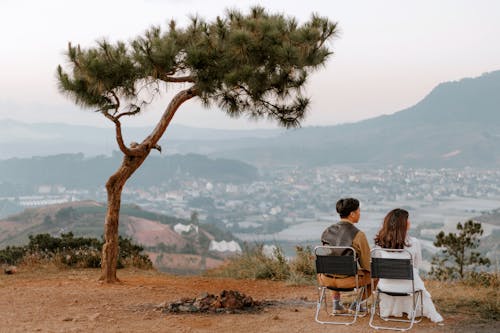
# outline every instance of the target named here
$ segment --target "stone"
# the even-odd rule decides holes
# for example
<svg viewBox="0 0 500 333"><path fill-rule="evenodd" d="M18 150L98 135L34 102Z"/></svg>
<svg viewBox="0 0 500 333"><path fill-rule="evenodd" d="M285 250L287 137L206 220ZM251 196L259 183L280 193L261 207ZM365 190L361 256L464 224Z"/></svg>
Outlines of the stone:
<svg viewBox="0 0 500 333"><path fill-rule="evenodd" d="M91 315L90 314L89 319L91 321L96 321L101 315L100 313L96 313Z"/></svg>
<svg viewBox="0 0 500 333"><path fill-rule="evenodd" d="M15 266L8 266L4 268L4 273L9 275L17 273L17 267Z"/></svg>

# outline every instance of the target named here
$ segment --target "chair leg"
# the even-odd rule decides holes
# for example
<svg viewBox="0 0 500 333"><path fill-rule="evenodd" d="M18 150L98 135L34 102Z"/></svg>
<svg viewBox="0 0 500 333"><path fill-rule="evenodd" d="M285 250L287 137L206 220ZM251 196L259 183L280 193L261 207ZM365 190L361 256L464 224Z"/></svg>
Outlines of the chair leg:
<svg viewBox="0 0 500 333"><path fill-rule="evenodd" d="M359 315L359 312L361 305L363 302L367 302L367 297L365 301L363 301L363 297L366 291L366 287L365 286L361 287L355 299L356 303L355 317L363 317L367 314Z"/></svg>
<svg viewBox="0 0 500 333"><path fill-rule="evenodd" d="M316 306L315 321L318 323L323 324L346 325L350 325L356 322L357 318L359 315L360 300L362 299L362 295L363 290L360 290L356 296L356 300L358 301L356 311L354 314L342 314L337 316L353 317L351 321L323 321L319 319L319 315L321 311L323 301L325 303L324 305L327 315L331 315L328 312L328 301L326 295L325 297L327 287L319 287L318 291L319 295L318 296L318 300Z"/></svg>
<svg viewBox="0 0 500 333"><path fill-rule="evenodd" d="M379 300L380 292L376 291L374 296L376 296L372 305L372 311L369 322L369 326L377 330L380 329L402 331L407 331L411 329L415 323L421 322L423 315L423 299L421 291L416 292L414 296L413 303L413 307L409 315L409 320L401 319L392 319L388 317L382 317L380 313L380 305ZM401 327L382 326L378 326L373 323L375 314L376 315L377 305L379 309L378 316L385 321L402 322L409 323L408 327ZM417 303L420 303L420 309L421 315L419 320L415 320L418 309Z"/></svg>
<svg viewBox="0 0 500 333"><path fill-rule="evenodd" d="M318 300L316 306L315 321L319 323L321 323L322 322L318 319L321 308L321 305L324 299L325 292L326 288L322 287L319 287L318 290Z"/></svg>
<svg viewBox="0 0 500 333"><path fill-rule="evenodd" d="M369 324L369 326L373 328L378 329L377 326L374 326L373 323L374 316L377 310L377 306L379 305L379 297L380 293L376 291L375 290L372 294L373 301L371 309ZM380 314L379 315L380 317Z"/></svg>

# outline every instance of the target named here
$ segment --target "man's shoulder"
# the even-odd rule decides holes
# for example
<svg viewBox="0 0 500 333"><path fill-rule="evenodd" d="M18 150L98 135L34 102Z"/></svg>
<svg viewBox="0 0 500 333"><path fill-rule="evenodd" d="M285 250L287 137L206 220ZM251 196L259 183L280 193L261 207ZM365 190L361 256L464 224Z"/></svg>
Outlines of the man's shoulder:
<svg viewBox="0 0 500 333"><path fill-rule="evenodd" d="M356 237L357 239L361 239L365 241L367 241L367 238L365 233L361 230L357 228L355 229L357 230Z"/></svg>
<svg viewBox="0 0 500 333"><path fill-rule="evenodd" d="M346 222L342 222L343 227L348 229L351 230L356 233L362 232L357 226L352 223Z"/></svg>
<svg viewBox="0 0 500 333"><path fill-rule="evenodd" d="M361 230L357 228L354 224L347 222L343 221L339 221L332 224L325 229L323 233L330 232L337 230L343 229L347 229L359 232Z"/></svg>

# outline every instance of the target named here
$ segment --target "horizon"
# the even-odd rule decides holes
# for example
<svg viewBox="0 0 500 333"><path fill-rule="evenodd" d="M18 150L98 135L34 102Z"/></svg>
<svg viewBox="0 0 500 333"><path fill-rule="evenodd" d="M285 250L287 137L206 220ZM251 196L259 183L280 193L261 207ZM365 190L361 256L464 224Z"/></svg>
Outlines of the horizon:
<svg viewBox="0 0 500 333"><path fill-rule="evenodd" d="M301 24L315 12L338 23L340 32L330 45L334 53L325 66L310 76L306 95L311 97L312 104L302 127L329 126L356 122L401 111L416 104L441 83L474 77L500 69L500 46L496 41L500 31L500 22L494 14L500 12L500 2L482 0L474 2L449 0L436 2L428 0L411 3L389 0L382 3L369 1L350 3L336 1L326 2L312 0L305 4L299 1L267 0L218 1L216 5L197 0L181 1L176 0L108 1L103 3L92 0L79 8L78 16L63 0L53 0L40 3L33 0L5 1L0 4L0 26L6 47L0 56L0 69L3 74L0 84L0 119L8 118L29 123L41 123L45 122L108 127L107 120L91 111L80 109L57 91L55 81L55 67L64 62L63 53L69 41L86 47L95 45L95 40L105 36L111 40L128 40L140 34L152 25L164 25L171 17L184 27L190 14L197 14L208 20L224 13L226 8L235 8L246 12L251 5L260 5L270 11L296 17ZM266 129L279 127L265 120L252 121L245 118L233 119L215 108L205 109L197 102L190 101L176 114L172 123L196 128L233 129ZM141 116L126 121L124 125L134 127L154 126L167 102L162 99Z"/></svg>
<svg viewBox="0 0 500 333"><path fill-rule="evenodd" d="M203 130L205 129L221 131L244 131L277 130L281 130L283 131L304 128L320 128L338 126L353 124L377 118L383 116L389 116L406 110L415 106L423 100L435 90L439 86L442 84L454 83L469 79L476 79L492 73L500 72L500 70L495 70L493 71L486 72L474 77L464 77L456 80L440 82L432 89L420 100L417 101L405 108L393 112L369 116L368 118L364 118L351 121L342 122L331 124L307 124L303 126L302 125L297 128L287 129L278 126L268 127L259 127L251 128L247 127L241 128L228 127L230 128L206 127L202 127L191 124L173 123L171 124L176 127L184 127ZM114 125L110 123L104 123L108 126L100 126L100 124L74 123L55 120L45 121L30 121L20 120L10 117L0 118L0 121L9 121L22 123L30 125L69 125L89 127L100 128L114 128ZM138 129L156 125L154 122L153 124L131 125L127 126L127 128Z"/></svg>

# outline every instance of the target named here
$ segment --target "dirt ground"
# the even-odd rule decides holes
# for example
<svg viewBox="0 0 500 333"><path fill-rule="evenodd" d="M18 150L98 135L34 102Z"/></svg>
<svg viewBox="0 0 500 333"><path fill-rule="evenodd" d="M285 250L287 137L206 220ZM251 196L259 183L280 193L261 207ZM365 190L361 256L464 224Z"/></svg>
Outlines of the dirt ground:
<svg viewBox="0 0 500 333"><path fill-rule="evenodd" d="M206 278L198 276L173 276L151 271L120 270L118 275L122 283L110 285L97 282L99 271L87 270L41 271L24 272L20 270L14 275L0 275L0 333L27 332L309 332L374 332L368 325L368 318L360 318L356 324L347 327L317 324L314 320L315 302L317 294L315 286L289 286L281 282ZM158 312L159 305L176 301L186 297L195 298L206 292L218 295L222 290L236 290L259 301L274 301L274 305L265 308L258 312L239 314L175 314ZM445 318L444 324L435 324L426 319L414 327L411 332L493 332L494 327L474 326L468 318L444 314Z"/></svg>

